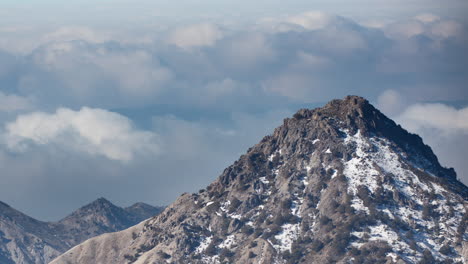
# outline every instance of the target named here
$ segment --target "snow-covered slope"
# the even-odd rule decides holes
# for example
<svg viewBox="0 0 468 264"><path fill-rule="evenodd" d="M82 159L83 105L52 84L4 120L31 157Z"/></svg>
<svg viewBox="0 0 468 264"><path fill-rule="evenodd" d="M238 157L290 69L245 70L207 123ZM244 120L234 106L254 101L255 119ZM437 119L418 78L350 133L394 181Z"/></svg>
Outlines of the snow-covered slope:
<svg viewBox="0 0 468 264"><path fill-rule="evenodd" d="M379 112L363 98L351 96L341 100L334 100L321 109L301 110L283 124L224 171L220 177L205 189L195 194L184 194L161 214L131 229L91 239L60 256L53 263L181 263L458 263L468 263L468 235L466 231L468 218L468 188L457 180L454 170L441 167L436 157L418 136L409 133Z"/></svg>
<svg viewBox="0 0 468 264"><path fill-rule="evenodd" d="M14 263L19 264L42 264L47 263L73 246L82 242L89 238L109 232L113 232L122 230L138 223L160 212L164 208L154 207L140 203L127 208L121 208L116 206L105 199L101 198L79 209L70 215L58 222L44 222L36 220L14 209L6 204L0 202L0 264L10 264Z"/></svg>

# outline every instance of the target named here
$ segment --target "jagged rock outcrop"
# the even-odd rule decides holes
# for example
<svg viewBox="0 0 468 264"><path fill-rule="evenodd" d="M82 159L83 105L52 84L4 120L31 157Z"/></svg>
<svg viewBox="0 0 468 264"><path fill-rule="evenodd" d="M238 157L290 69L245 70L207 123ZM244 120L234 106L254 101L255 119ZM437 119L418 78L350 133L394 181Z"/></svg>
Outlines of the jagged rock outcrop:
<svg viewBox="0 0 468 264"><path fill-rule="evenodd" d="M101 198L81 208L58 222L43 222L32 218L16 210L4 203L0 202L0 264L42 264L47 263L75 245L80 243L92 237L105 233L119 231L125 229L161 212L163 208L159 207L153 207L145 204L139 203L127 208L122 208L114 205L110 202L103 198Z"/></svg>
<svg viewBox="0 0 468 264"><path fill-rule="evenodd" d="M361 97L349 96L342 100L334 100L322 108L298 111L293 118L285 119L283 124L225 170L219 178L205 189L193 194L184 194L157 216L129 229L91 239L75 247L52 262L53 264L80 263L318 263L467 263L466 251L468 211L468 188L457 180L454 170L442 167L430 148L416 135L409 133L386 117Z"/></svg>

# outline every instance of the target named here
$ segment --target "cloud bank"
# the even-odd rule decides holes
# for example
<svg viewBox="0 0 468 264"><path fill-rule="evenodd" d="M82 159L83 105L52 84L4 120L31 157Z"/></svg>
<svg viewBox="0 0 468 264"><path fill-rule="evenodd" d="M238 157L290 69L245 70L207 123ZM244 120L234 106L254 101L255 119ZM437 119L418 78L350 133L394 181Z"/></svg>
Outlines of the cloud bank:
<svg viewBox="0 0 468 264"><path fill-rule="evenodd" d="M310 11L256 19L242 24L212 19L199 19L194 23L183 21L168 26L157 23L105 28L87 25L64 25L37 29L33 26L0 29L0 167L3 172L0 199L40 217L57 217L99 196L104 196L117 202L144 201L156 204L168 204L183 191L194 191L205 186L242 153L298 109L317 107L332 99L352 94L364 96L373 101L386 113L411 131L420 134L433 148L444 165L455 167L461 179L468 183L468 170L462 159L467 155L466 108L468 104L468 66L468 31L465 22L448 17L427 13L415 13L405 18L391 19L387 17L367 23L328 13ZM44 203L50 205L47 212L39 210ZM25 190L22 196L15 190Z"/></svg>

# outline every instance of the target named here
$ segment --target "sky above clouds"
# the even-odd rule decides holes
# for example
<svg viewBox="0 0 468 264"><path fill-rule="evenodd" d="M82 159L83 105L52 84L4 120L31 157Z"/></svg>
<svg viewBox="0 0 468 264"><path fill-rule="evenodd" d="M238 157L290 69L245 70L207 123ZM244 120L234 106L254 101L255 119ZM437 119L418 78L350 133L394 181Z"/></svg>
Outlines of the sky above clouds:
<svg viewBox="0 0 468 264"><path fill-rule="evenodd" d="M255 1L200 1L184 0L176 6L173 1L76 1L72 4L49 0L41 1L2 1L0 32L0 167L1 171L0 200L42 220L56 220L86 203L103 196L122 206L141 201L157 205L168 204L183 192L194 192L210 183L231 163L298 109L319 107L331 99L353 94L366 97L386 114L412 132L418 133L435 151L443 165L455 168L461 180L468 184L468 167L465 162L468 146L468 51L468 24L463 15L468 10L466 1L457 0L367 1Z"/></svg>

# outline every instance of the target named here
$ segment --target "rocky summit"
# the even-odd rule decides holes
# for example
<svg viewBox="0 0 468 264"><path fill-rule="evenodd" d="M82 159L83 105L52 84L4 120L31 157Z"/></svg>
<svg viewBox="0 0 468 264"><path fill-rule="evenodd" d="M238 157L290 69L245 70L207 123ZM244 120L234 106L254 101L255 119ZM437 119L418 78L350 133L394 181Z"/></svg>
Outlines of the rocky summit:
<svg viewBox="0 0 468 264"><path fill-rule="evenodd" d="M318 263L468 263L468 235L466 230L468 218L468 188L457 180L454 170L442 167L429 146L425 145L419 136L409 133L384 115L361 97L349 96L341 100L333 100L322 108L300 110L259 143L251 148L206 188L194 194L184 194L159 215L121 232L103 235L80 244L53 261L54 264L74 263Z"/></svg>

